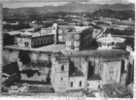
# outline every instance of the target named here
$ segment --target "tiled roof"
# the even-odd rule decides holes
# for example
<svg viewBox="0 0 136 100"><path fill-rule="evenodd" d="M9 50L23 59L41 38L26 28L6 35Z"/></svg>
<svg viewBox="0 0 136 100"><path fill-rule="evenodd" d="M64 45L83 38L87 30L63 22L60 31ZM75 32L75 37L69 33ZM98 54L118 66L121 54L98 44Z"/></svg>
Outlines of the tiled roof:
<svg viewBox="0 0 136 100"><path fill-rule="evenodd" d="M92 76L87 79L89 80L101 80L100 76L98 75L92 75Z"/></svg>
<svg viewBox="0 0 136 100"><path fill-rule="evenodd" d="M70 73L69 76L72 77L77 77L75 76L79 77L77 76L83 76L83 73L79 70L76 68L75 68L74 72Z"/></svg>
<svg viewBox="0 0 136 100"><path fill-rule="evenodd" d="M126 51L117 49L113 49L111 50L84 50L77 52L73 52L73 53L66 56L81 56L83 57L84 56L100 57L106 59L111 59L120 58L124 56L128 56L130 54Z"/></svg>

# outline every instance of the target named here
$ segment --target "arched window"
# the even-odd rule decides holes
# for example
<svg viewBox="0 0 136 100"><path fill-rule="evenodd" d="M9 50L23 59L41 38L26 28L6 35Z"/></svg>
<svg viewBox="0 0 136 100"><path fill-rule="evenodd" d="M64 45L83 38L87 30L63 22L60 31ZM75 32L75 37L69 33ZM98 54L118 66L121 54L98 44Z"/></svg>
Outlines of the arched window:
<svg viewBox="0 0 136 100"><path fill-rule="evenodd" d="M61 71L64 71L64 65L61 66Z"/></svg>
<svg viewBox="0 0 136 100"><path fill-rule="evenodd" d="M73 87L73 82L72 83L71 81L70 86Z"/></svg>
<svg viewBox="0 0 136 100"><path fill-rule="evenodd" d="M61 77L61 80L63 80L63 77Z"/></svg>
<svg viewBox="0 0 136 100"><path fill-rule="evenodd" d="M82 86L82 82L80 80L79 84L80 88Z"/></svg>
<svg viewBox="0 0 136 100"><path fill-rule="evenodd" d="M29 43L27 42L23 43L25 44L25 47L29 47Z"/></svg>

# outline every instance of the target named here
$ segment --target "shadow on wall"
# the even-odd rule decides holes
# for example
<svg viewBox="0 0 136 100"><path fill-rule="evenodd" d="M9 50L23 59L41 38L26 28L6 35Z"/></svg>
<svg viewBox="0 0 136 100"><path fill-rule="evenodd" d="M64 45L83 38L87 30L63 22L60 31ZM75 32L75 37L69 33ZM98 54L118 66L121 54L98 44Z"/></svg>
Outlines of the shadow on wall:
<svg viewBox="0 0 136 100"><path fill-rule="evenodd" d="M32 52L26 51L20 51L8 50L4 50L3 53L3 73L11 73L11 75L15 73L19 73L20 76L21 74L21 80L30 82L34 82L38 83L37 82L50 84L50 71L52 64L49 59L43 59L48 57L48 55L44 54ZM34 55L32 56L30 55L34 54L35 54L35 59L31 59L34 58ZM42 56L44 55L44 57Z"/></svg>
<svg viewBox="0 0 136 100"><path fill-rule="evenodd" d="M3 55L3 65L5 65L9 64L13 62L16 62L18 58L21 58L19 57L24 58L24 61L24 62L28 62L29 61L25 61L27 58L30 58L29 62L34 62L36 63L40 61L49 61L50 58L48 54L46 54L35 52L23 52L19 53L20 51L4 49L2 53L3 53L2 57ZM20 53L20 57L19 55Z"/></svg>

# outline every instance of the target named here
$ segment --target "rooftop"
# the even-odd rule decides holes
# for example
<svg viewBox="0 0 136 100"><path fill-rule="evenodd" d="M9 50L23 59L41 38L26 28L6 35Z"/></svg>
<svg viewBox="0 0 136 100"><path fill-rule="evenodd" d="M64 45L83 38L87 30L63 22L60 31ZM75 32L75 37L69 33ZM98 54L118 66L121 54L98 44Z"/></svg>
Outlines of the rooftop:
<svg viewBox="0 0 136 100"><path fill-rule="evenodd" d="M99 57L107 59L117 59L118 57L118 59L124 56L128 56L129 54L129 52L122 50L118 49L104 50L100 50L96 49L98 50L89 50L77 51L79 52L75 51L77 52L72 52L71 54L67 54L67 56L82 56L80 57L86 56Z"/></svg>
<svg viewBox="0 0 136 100"><path fill-rule="evenodd" d="M12 45L6 46L3 48L8 49L19 50L32 51L41 52L54 53L59 52L65 48L65 45L63 44L59 44L55 45L57 44L54 44L50 45L44 46L37 48L30 48L24 47L20 47L16 45Z"/></svg>
<svg viewBox="0 0 136 100"><path fill-rule="evenodd" d="M39 48L35 48L35 50L44 51L58 52L59 52L64 49L65 49L65 45L63 44L59 44L55 45L57 44L53 44L51 45L43 46Z"/></svg>
<svg viewBox="0 0 136 100"><path fill-rule="evenodd" d="M116 37L112 37L111 34L109 34L107 35L109 36L100 38L96 41L103 43L112 43L113 42L118 43L122 43L126 40L124 38Z"/></svg>
<svg viewBox="0 0 136 100"><path fill-rule="evenodd" d="M81 57L86 56L99 57L107 59L117 59L117 58L119 59L125 56L128 56L129 54L129 52L119 49L102 50L100 50L96 49L98 50L86 50L78 51L74 51L70 53L65 53L65 54L61 51L65 50L65 45L63 44L59 44L55 45L57 44L51 44L53 45L44 46L37 48L25 48L19 47L16 45L5 46L4 48L7 49L19 50L32 51L40 52L51 53L62 53L66 56L69 57L73 56L74 57L76 56Z"/></svg>
<svg viewBox="0 0 136 100"><path fill-rule="evenodd" d="M101 79L99 75L93 75L88 78L89 81L94 80L101 80Z"/></svg>
<svg viewBox="0 0 136 100"><path fill-rule="evenodd" d="M70 72L69 76L72 77L78 77L83 76L83 73L79 70L76 68L75 69L72 73Z"/></svg>

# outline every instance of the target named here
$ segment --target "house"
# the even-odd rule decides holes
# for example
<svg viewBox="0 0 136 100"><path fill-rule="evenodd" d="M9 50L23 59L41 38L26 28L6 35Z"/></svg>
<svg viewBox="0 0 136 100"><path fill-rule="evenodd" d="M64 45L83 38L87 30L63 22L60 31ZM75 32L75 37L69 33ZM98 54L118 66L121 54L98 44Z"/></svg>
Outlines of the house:
<svg viewBox="0 0 136 100"><path fill-rule="evenodd" d="M34 48L46 45L53 44L54 42L54 35L52 34L48 34L50 35L46 35L42 36L44 35L40 36L42 35L37 36L27 35L22 35L16 36L16 42L19 47L30 48ZM32 34L36 34L38 33L34 33Z"/></svg>
<svg viewBox="0 0 136 100"><path fill-rule="evenodd" d="M87 90L90 91L94 90L98 90L102 84L102 81L99 75L94 75L90 77L87 79Z"/></svg>
<svg viewBox="0 0 136 100"><path fill-rule="evenodd" d="M74 74L69 76L69 84L67 92L68 91L77 90L82 91L80 90L84 90L85 86L85 83L86 81L83 74L82 75L82 71L81 73L79 72L75 72Z"/></svg>

